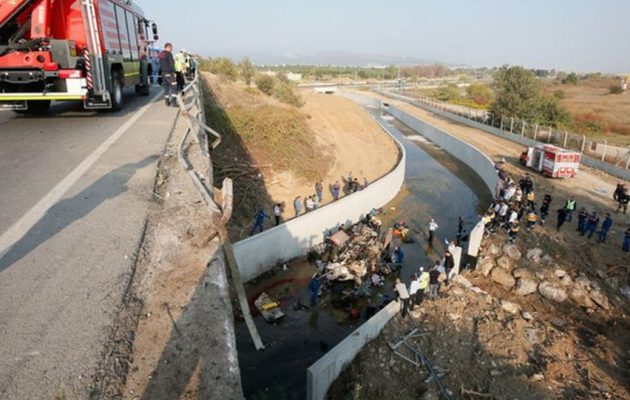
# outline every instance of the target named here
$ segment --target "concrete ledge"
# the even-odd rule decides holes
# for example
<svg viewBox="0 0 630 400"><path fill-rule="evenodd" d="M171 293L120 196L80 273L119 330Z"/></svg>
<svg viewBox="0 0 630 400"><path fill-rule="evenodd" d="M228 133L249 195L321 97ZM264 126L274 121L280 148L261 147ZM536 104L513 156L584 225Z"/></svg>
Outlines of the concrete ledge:
<svg viewBox="0 0 630 400"><path fill-rule="evenodd" d="M324 400L328 390L332 384L346 367L350 364L365 345L378 336L387 323L399 312L400 306L399 301L392 301L384 308L363 324L336 346L308 368L307 373L307 400Z"/></svg>
<svg viewBox="0 0 630 400"><path fill-rule="evenodd" d="M354 223L358 221L360 217L374 208L379 208L385 205L397 195L404 181L406 157L404 147L377 121L384 132L392 137L400 152L400 156L398 162L392 171L370 184L366 189L346 196L337 201L321 207L254 236L242 240L233 244L235 255L243 281L246 282L271 269L278 264L306 254L312 247L323 242L326 230L335 227L339 222ZM380 100L376 103L380 108Z"/></svg>

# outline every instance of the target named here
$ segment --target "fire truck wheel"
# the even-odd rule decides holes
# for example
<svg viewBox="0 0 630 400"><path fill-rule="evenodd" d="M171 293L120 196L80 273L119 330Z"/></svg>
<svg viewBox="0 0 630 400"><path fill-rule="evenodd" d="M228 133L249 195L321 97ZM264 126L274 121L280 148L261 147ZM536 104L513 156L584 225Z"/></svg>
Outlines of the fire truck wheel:
<svg viewBox="0 0 630 400"><path fill-rule="evenodd" d="M112 89L111 98L112 106L111 111L118 111L122 109L124 104L123 85L121 74L117 69L112 72Z"/></svg>
<svg viewBox="0 0 630 400"><path fill-rule="evenodd" d="M51 104L51 100L44 100L42 101L27 101L27 109L26 113L31 114L44 114L48 112Z"/></svg>
<svg viewBox="0 0 630 400"><path fill-rule="evenodd" d="M135 86L136 95L137 94L143 96L148 96L150 93L150 88L149 77L150 76L146 75L142 78L143 82L140 84Z"/></svg>

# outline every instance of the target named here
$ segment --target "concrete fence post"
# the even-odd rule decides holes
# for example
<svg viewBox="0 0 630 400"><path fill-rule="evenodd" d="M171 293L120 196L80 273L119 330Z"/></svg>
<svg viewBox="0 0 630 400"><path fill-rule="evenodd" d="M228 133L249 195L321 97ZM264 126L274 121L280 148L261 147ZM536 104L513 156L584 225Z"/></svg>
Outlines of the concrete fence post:
<svg viewBox="0 0 630 400"><path fill-rule="evenodd" d="M564 131L565 135L564 136L563 147L565 148L567 147L568 133L567 131Z"/></svg>
<svg viewBox="0 0 630 400"><path fill-rule="evenodd" d="M494 114L491 114L491 126L494 127Z"/></svg>
<svg viewBox="0 0 630 400"><path fill-rule="evenodd" d="M587 136L583 135L583 139L581 149L581 153L584 153L584 151L586 143L586 137Z"/></svg>
<svg viewBox="0 0 630 400"><path fill-rule="evenodd" d="M515 118L511 118L510 129L510 133L513 133L514 119Z"/></svg>
<svg viewBox="0 0 630 400"><path fill-rule="evenodd" d="M500 127L500 131L503 131L504 122L504 118L502 116L501 118Z"/></svg>
<svg viewBox="0 0 630 400"><path fill-rule="evenodd" d="M552 134L552 128L550 125L549 130L549 131L547 139L547 143L550 143Z"/></svg>
<svg viewBox="0 0 630 400"><path fill-rule="evenodd" d="M534 133L533 140L536 141L538 131L539 127L538 124L535 124L535 128Z"/></svg>
<svg viewBox="0 0 630 400"><path fill-rule="evenodd" d="M521 129L521 136L524 136L525 131L527 123L528 122L522 121L521 124L522 124Z"/></svg>
<svg viewBox="0 0 630 400"><path fill-rule="evenodd" d="M608 144L607 145L607 140L604 140L604 146L601 159L602 162L605 161L605 158L607 150Z"/></svg>

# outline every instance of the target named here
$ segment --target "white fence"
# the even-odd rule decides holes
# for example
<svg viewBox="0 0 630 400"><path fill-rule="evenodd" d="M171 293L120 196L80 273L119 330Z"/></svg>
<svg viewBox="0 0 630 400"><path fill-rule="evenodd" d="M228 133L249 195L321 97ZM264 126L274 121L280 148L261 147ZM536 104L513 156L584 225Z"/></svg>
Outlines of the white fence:
<svg viewBox="0 0 630 400"><path fill-rule="evenodd" d="M261 233L235 243L233 247L236 258L243 281L246 282L271 269L278 264L306 254L312 247L323 242L325 233L329 229L336 227L340 222L347 223L355 223L364 215L374 208L379 208L385 205L397 195L404 181L406 156L403 146L392 136L400 152L400 156L397 164L392 171L372 183L365 189L347 196ZM385 128L380 126L389 134Z"/></svg>

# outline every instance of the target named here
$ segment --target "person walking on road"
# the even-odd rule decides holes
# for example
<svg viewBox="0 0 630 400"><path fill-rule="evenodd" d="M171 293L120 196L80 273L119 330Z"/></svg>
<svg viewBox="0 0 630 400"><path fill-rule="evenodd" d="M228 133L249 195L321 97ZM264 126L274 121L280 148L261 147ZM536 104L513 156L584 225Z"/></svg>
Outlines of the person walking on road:
<svg viewBox="0 0 630 400"><path fill-rule="evenodd" d="M401 303L401 313L403 319L407 316L408 312L410 297L405 284L401 282L400 278L396 278L395 290L399 299Z"/></svg>
<svg viewBox="0 0 630 400"><path fill-rule="evenodd" d="M600 229L598 240L600 243L604 243L606 240L607 234L613 224L613 220L610 213L606 213L606 216L602 224L601 231Z"/></svg>
<svg viewBox="0 0 630 400"><path fill-rule="evenodd" d="M256 230L260 229L260 232L263 232L264 228L264 222L265 218L269 218L269 217L264 211L262 208L259 208L255 216L255 222L250 234L250 236L254 234Z"/></svg>
<svg viewBox="0 0 630 400"><path fill-rule="evenodd" d="M275 224L277 227L280 223L280 220L282 212L282 207L280 203L277 203L274 207L274 212Z"/></svg>
<svg viewBox="0 0 630 400"><path fill-rule="evenodd" d="M165 45L163 50L158 55L160 70L161 70L164 88L166 106L170 106L177 107L177 84L175 66L175 62L172 53L173 45L167 42Z"/></svg>
<svg viewBox="0 0 630 400"><path fill-rule="evenodd" d="M299 216L302 210L303 205L302 204L301 196L297 196L294 200L294 203L295 217Z"/></svg>
<svg viewBox="0 0 630 400"><path fill-rule="evenodd" d="M625 252L630 252L630 225L629 225L624 234L624 238L622 246L622 250Z"/></svg>
<svg viewBox="0 0 630 400"><path fill-rule="evenodd" d="M435 231L438 229L438 225L436 221L432 218L428 224L428 233L429 231L428 241L431 242L433 241Z"/></svg>

